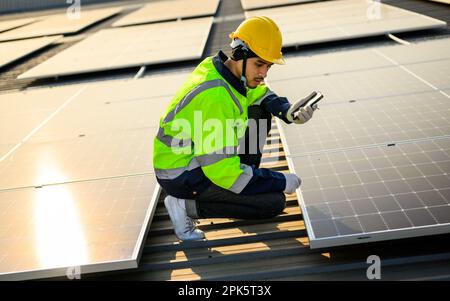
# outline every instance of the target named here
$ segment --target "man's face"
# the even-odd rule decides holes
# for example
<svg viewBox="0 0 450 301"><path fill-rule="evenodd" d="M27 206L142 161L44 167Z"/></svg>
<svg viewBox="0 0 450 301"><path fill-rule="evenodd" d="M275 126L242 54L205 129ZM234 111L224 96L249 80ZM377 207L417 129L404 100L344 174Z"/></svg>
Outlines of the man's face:
<svg viewBox="0 0 450 301"><path fill-rule="evenodd" d="M273 64L262 59L258 57L255 57L247 59L246 71L247 85L250 88L255 88L264 81L264 79L267 75L268 72L270 68ZM242 68L242 64L240 64L241 68ZM241 71L242 74L242 69Z"/></svg>

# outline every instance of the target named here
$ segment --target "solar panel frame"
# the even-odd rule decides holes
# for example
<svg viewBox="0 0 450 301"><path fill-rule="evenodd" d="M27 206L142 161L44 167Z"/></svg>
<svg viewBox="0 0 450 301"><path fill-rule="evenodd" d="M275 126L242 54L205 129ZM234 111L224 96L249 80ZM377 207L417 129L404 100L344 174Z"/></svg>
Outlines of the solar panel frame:
<svg viewBox="0 0 450 301"><path fill-rule="evenodd" d="M13 29L29 24L38 20L37 18L23 18L19 19L9 20L1 21L0 24L0 33L6 31Z"/></svg>
<svg viewBox="0 0 450 301"><path fill-rule="evenodd" d="M277 6L285 5L289 5L305 3L313 2L318 1L322 1L320 0L270 0L272 1L264 0L241 0L241 4L243 9L246 10L250 10L259 9Z"/></svg>
<svg viewBox="0 0 450 301"><path fill-rule="evenodd" d="M115 7L113 8L105 8L90 10L83 10L80 15L80 18L71 18L65 14L57 14L40 17L38 21L28 24L15 29L0 33L0 41L4 41L17 40L35 37L58 35L71 33L75 33L95 23L119 13L123 9L119 7Z"/></svg>
<svg viewBox="0 0 450 301"><path fill-rule="evenodd" d="M38 189L32 188L0 192L0 204L8 205L7 214L0 221L1 226L0 237L1 252L0 263L0 280L23 280L65 276L71 279L88 273L109 271L123 269L136 268L142 251L144 239L149 228L149 222L153 217L161 190L152 174L100 180L43 187ZM123 208L128 210L120 225L114 218L117 214L117 208ZM51 204L58 208L58 217L47 210ZM64 252L63 257L48 246ZM30 257L29 250L36 250L36 255ZM57 236L63 231L66 238ZM76 198L78 202L72 202L72 197ZM27 256L22 257L24 250ZM18 219L18 214L24 218ZM65 220L60 219L61 214Z"/></svg>
<svg viewBox="0 0 450 301"><path fill-rule="evenodd" d="M6 42L0 43L0 68L4 67L32 53L50 45L62 37L60 36L56 36L52 37L47 37Z"/></svg>

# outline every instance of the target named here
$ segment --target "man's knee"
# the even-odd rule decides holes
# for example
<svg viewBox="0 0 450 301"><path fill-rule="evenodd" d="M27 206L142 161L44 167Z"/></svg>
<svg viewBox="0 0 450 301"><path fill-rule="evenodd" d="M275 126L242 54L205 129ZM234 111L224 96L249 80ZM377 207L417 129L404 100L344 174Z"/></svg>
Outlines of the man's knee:
<svg viewBox="0 0 450 301"><path fill-rule="evenodd" d="M285 208L286 204L286 199L284 193L280 192L278 193L272 193L270 194L270 198L267 203L267 208L265 208L266 218L272 218L277 216L282 213Z"/></svg>

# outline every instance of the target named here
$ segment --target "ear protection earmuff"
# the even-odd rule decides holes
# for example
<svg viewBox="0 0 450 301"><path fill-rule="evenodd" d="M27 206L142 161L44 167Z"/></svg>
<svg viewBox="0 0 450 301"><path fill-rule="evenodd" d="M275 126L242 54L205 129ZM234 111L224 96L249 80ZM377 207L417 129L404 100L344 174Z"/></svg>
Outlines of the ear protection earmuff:
<svg viewBox="0 0 450 301"><path fill-rule="evenodd" d="M247 81L245 76L246 72L246 69L247 59L251 57L255 57L257 56L242 40L238 39L234 39L230 45L232 49L232 51L231 58L236 61L243 60L242 72L241 77L241 81L245 88L247 85Z"/></svg>

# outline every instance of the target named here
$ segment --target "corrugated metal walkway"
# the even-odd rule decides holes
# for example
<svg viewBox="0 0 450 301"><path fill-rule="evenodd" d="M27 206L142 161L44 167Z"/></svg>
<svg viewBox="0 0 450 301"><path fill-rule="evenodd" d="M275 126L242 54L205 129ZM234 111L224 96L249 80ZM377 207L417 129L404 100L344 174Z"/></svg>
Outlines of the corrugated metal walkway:
<svg viewBox="0 0 450 301"><path fill-rule="evenodd" d="M450 279L450 234L439 236L336 248L329 250L311 250L308 245L308 239L296 195L287 195L287 205L284 213L270 220L259 220L207 219L201 220L199 228L206 231L206 241L179 243L173 232L170 220L162 202L164 195L161 196L143 251L139 268L135 270L100 274L85 277L85 279L108 280L283 280L367 280L366 271L369 266L366 262L368 255L378 255L381 260L381 275L383 280ZM273 130L267 140L262 166L279 171L287 171L288 169L276 124L273 121Z"/></svg>

